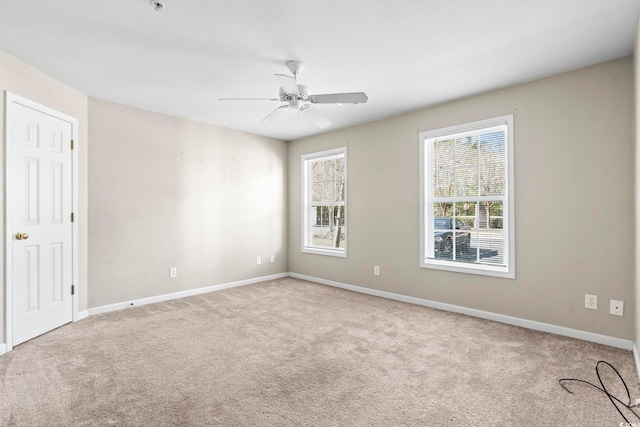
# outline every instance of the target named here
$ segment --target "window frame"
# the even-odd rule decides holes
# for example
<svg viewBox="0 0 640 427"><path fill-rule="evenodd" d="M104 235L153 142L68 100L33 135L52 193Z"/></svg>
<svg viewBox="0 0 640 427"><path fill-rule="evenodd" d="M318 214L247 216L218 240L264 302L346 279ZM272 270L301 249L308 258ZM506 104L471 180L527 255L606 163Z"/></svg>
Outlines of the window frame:
<svg viewBox="0 0 640 427"><path fill-rule="evenodd" d="M315 246L311 245L312 237L310 234L311 220L310 212L312 208L311 189L311 172L310 168L311 162L321 160L327 160L331 158L344 157L344 200L342 203L344 210L343 226L348 232L348 228L347 224L348 216L347 202L348 198L348 174L347 147L341 147L302 155L301 158L301 194L301 252L306 253L346 258L347 256L348 235L344 242L344 248L331 248Z"/></svg>
<svg viewBox="0 0 640 427"><path fill-rule="evenodd" d="M514 191L515 187L514 170L514 118L513 114L501 116L438 129L420 132L419 136L420 164L420 267L423 268L515 279L515 202ZM434 139L460 135L465 133L476 134L481 131L499 126L506 126L506 188L505 195L498 198L506 200L503 204L503 229L506 235L504 239L504 266L474 263L468 263L451 260L438 259L427 256L434 254L434 216L433 208L427 210L427 205L432 206L436 198L433 194L433 173L431 167L432 154L431 143ZM453 203L457 202L459 197L450 197ZM480 201L481 196L473 196Z"/></svg>

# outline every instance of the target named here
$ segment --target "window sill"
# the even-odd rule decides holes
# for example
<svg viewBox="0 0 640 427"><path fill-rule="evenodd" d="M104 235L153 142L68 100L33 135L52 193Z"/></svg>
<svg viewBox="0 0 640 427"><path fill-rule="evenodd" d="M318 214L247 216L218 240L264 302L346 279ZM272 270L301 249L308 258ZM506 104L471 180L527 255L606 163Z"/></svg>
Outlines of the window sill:
<svg viewBox="0 0 640 427"><path fill-rule="evenodd" d="M308 253L312 254L329 256L347 258L346 249L337 250L317 248L313 247L302 247L302 253Z"/></svg>
<svg viewBox="0 0 640 427"><path fill-rule="evenodd" d="M420 263L420 268L433 269L460 273L471 274L489 276L510 279L515 279L515 271L506 267L500 267L477 264L467 264L458 262L446 261L430 259L426 259Z"/></svg>

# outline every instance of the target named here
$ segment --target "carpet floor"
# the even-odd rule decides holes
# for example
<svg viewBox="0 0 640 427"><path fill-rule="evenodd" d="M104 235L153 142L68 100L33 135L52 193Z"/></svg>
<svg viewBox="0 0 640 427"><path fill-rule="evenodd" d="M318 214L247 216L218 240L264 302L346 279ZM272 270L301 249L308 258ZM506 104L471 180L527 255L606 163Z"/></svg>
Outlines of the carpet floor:
<svg viewBox="0 0 640 427"><path fill-rule="evenodd" d="M600 386L595 367L600 359L614 365L628 385L632 404L640 394L632 352L615 348L409 304L374 297L291 278L272 281L102 314L65 326L20 345L0 357L0 424L6 426L489 426L537 425L619 426L624 420L605 393L583 382L566 382L569 393L557 382L561 378L577 378ZM629 404L623 384L610 368L599 370L608 392ZM629 421L640 421L629 409L619 405Z"/></svg>

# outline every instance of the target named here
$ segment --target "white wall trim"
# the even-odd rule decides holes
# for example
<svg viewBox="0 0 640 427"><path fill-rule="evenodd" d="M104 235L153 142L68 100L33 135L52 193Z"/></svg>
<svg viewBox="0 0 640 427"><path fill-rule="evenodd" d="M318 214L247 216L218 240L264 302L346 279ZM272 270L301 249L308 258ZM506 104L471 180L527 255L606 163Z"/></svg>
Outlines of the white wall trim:
<svg viewBox="0 0 640 427"><path fill-rule="evenodd" d="M462 314L535 330L578 339L628 350L632 350L636 368L640 381L640 357L636 343L632 341L540 322L490 312L444 303L409 296L352 285L316 277L290 272L259 277L178 292L91 308L78 313L78 321L93 315L124 309L128 307L143 305L170 300L268 281L286 277L291 277L365 294ZM0 343L0 356L8 351L6 344Z"/></svg>
<svg viewBox="0 0 640 427"><path fill-rule="evenodd" d="M243 286L260 282L273 280L281 278L288 277L289 273L281 273L272 275L259 277L222 284L182 291L173 293L144 298L91 308L87 310L89 316L123 309L129 307L143 305L186 297L236 287Z"/></svg>
<svg viewBox="0 0 640 427"><path fill-rule="evenodd" d="M633 342L632 348L633 354L636 370L636 372L638 376L639 382L640 380L640 356L638 353L638 349L636 345L636 342Z"/></svg>
<svg viewBox="0 0 640 427"><path fill-rule="evenodd" d="M632 341L551 324L494 313L450 304L412 297L394 293L367 288L296 273L290 272L288 276L296 278L379 297L415 304L451 312L458 313L535 330L578 339L628 350L636 349ZM636 366L640 366L638 359L634 350L634 357L636 357Z"/></svg>

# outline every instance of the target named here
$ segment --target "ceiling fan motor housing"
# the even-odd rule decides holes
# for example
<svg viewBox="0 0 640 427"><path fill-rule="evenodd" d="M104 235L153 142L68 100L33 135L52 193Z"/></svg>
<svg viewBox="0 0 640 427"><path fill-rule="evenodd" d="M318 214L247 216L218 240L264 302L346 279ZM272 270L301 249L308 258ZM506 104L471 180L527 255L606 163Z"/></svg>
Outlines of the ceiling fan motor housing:
<svg viewBox="0 0 640 427"><path fill-rule="evenodd" d="M280 100L286 102L293 100L302 101L309 101L309 90L308 86L297 84L299 94L292 94L288 93L281 87L279 91Z"/></svg>

